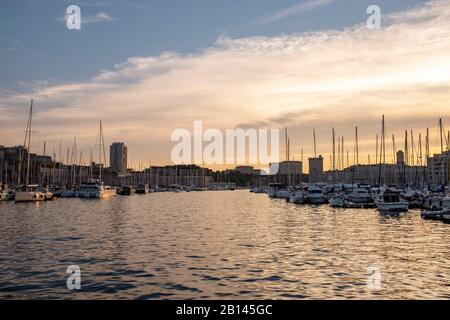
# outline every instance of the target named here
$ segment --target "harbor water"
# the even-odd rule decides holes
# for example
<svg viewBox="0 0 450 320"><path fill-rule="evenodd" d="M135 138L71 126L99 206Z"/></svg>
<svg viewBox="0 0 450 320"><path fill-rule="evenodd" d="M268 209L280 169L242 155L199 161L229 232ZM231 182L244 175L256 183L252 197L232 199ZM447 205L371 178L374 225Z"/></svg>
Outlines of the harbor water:
<svg viewBox="0 0 450 320"><path fill-rule="evenodd" d="M0 202L0 299L289 299L450 299L450 225L440 222L421 220L420 211L411 211L398 217L383 216L376 209L334 209L327 206L296 205L245 190L178 193L155 193L144 195L118 196L103 200L62 199L38 203ZM66 269L72 265L80 266L81 274L81 290L68 290L66 283L68 276ZM370 287L370 271L379 270L378 288Z"/></svg>

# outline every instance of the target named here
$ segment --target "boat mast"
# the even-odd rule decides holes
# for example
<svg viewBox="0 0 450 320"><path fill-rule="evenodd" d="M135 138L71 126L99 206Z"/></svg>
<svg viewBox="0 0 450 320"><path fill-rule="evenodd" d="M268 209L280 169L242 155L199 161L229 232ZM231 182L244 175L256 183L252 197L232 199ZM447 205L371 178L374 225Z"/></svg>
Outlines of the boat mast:
<svg viewBox="0 0 450 320"><path fill-rule="evenodd" d="M335 130L336 129L332 128L332 144L333 148L332 152L332 168L334 175L333 183L337 183L337 179L336 164L336 147Z"/></svg>
<svg viewBox="0 0 450 320"><path fill-rule="evenodd" d="M291 170L290 153L290 139L288 138L287 150L289 151L287 151L288 157L288 166L289 170L288 183L288 187L290 187L291 183Z"/></svg>
<svg viewBox="0 0 450 320"><path fill-rule="evenodd" d="M44 171L44 173L40 175L41 179L42 179L44 184L47 184L47 169L41 162L39 165L40 172ZM44 141L43 148L43 155L45 158L46 154L46 141ZM43 182L41 181L40 181L41 183Z"/></svg>
<svg viewBox="0 0 450 320"><path fill-rule="evenodd" d="M62 153L62 143L60 140L59 145L59 164L60 162L59 169L59 184L61 187L62 183L62 172L63 168Z"/></svg>
<svg viewBox="0 0 450 320"><path fill-rule="evenodd" d="M393 160L393 164L395 165L397 161L396 154L396 145L395 136L393 133L392 138L392 142ZM402 174L401 173L401 169L400 164L397 164L397 167L399 172L400 184L402 179L401 178ZM396 185L398 182L396 176L395 179Z"/></svg>
<svg viewBox="0 0 450 320"><path fill-rule="evenodd" d="M92 181L93 177L93 150L91 146L90 153L90 181Z"/></svg>
<svg viewBox="0 0 450 320"><path fill-rule="evenodd" d="M334 173L336 170L335 153L336 149L335 140L335 130L336 129L332 128L332 149L332 167Z"/></svg>
<svg viewBox="0 0 450 320"><path fill-rule="evenodd" d="M383 151L382 149L383 155L383 164L387 163L386 162L386 156L385 139L385 121L384 116L383 114L382 121L382 143Z"/></svg>
<svg viewBox="0 0 450 320"><path fill-rule="evenodd" d="M104 137L102 124L102 120L100 120L100 125L99 142L100 146L99 147L99 181L102 182L102 174L103 162L104 160L106 164L106 154L105 150ZM102 156L102 151L103 153L103 159Z"/></svg>
<svg viewBox="0 0 450 320"><path fill-rule="evenodd" d="M337 162L338 170L342 169L341 168L341 140L339 136L338 141L338 149Z"/></svg>
<svg viewBox="0 0 450 320"><path fill-rule="evenodd" d="M33 104L33 100L31 100L31 103L29 115L29 121L28 130L27 135L28 133L27 150L27 164L26 181L26 185L30 184L29 183L30 167L30 154L31 140L32 120L32 114Z"/></svg>
<svg viewBox="0 0 450 320"><path fill-rule="evenodd" d="M101 162L102 164L101 155L101 144L102 126L102 122L100 119L99 136L99 180L101 183L102 175L102 167Z"/></svg>
<svg viewBox="0 0 450 320"><path fill-rule="evenodd" d="M405 132L405 162L407 166L409 163L409 156L408 139L408 135L406 129Z"/></svg>
<svg viewBox="0 0 450 320"><path fill-rule="evenodd" d="M65 184L68 185L69 181L69 173L68 169L69 171L70 162L69 158L70 150L68 146L67 151L66 160L66 164L64 173L65 179L64 177L65 181Z"/></svg>
<svg viewBox="0 0 450 320"><path fill-rule="evenodd" d="M396 162L396 147L395 136L393 133L392 138L393 154L393 164L397 163Z"/></svg>
<svg viewBox="0 0 450 320"><path fill-rule="evenodd" d="M3 182L3 178L4 162L4 155L2 154L0 172L0 189L1 189L4 183Z"/></svg>
<svg viewBox="0 0 450 320"><path fill-rule="evenodd" d="M413 132L411 129L410 133L411 141L411 165L414 166L415 166L415 148Z"/></svg>
<svg viewBox="0 0 450 320"><path fill-rule="evenodd" d="M422 145L422 135L423 134L419 133L419 160L420 166L423 166Z"/></svg>
<svg viewBox="0 0 450 320"><path fill-rule="evenodd" d="M429 128L427 128L426 131L426 140L425 138L426 145L425 149L426 161L426 165L428 165L428 159L430 155L429 142Z"/></svg>
<svg viewBox="0 0 450 320"><path fill-rule="evenodd" d="M317 158L317 154L316 141L316 134L315 129L313 129L313 133L314 149L314 157Z"/></svg>
<svg viewBox="0 0 450 320"><path fill-rule="evenodd" d="M358 132L358 126L356 126L355 131L356 148L356 165L359 165L359 149Z"/></svg>
<svg viewBox="0 0 450 320"><path fill-rule="evenodd" d="M378 144L379 137L377 133L376 135L376 151L375 160L375 164L378 164L378 145L379 143Z"/></svg>
<svg viewBox="0 0 450 320"><path fill-rule="evenodd" d="M384 141L384 115L382 115L382 123L381 134L380 153L379 171L378 174L378 186L380 189L381 185L381 179L382 161L384 164L385 157L384 152L385 148Z"/></svg>

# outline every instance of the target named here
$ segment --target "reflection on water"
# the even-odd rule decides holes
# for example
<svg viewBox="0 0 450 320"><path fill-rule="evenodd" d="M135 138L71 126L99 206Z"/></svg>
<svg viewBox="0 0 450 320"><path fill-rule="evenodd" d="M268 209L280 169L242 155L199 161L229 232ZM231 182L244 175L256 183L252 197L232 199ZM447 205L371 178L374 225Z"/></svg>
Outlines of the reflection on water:
<svg viewBox="0 0 450 320"><path fill-rule="evenodd" d="M93 298L160 299L174 299L187 298L202 299L267 298L273 299L324 298L450 298L449 250L450 236L450 224L421 220L418 210L398 218L384 217L372 209L332 209L327 206L315 207L293 205L280 200L272 200L262 194L253 194L246 191L158 193L148 195L120 196L105 201L70 199L34 204L0 203L0 298L40 298L89 299ZM66 286L66 268L74 264L81 267L81 291L69 291ZM367 286L367 269L371 266L378 266L381 272L381 290L369 290Z"/></svg>

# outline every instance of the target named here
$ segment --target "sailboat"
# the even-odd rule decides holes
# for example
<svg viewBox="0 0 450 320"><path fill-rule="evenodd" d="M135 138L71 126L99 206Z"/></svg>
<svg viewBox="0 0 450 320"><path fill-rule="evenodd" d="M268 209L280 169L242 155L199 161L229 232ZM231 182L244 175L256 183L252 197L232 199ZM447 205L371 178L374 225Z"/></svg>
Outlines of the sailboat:
<svg viewBox="0 0 450 320"><path fill-rule="evenodd" d="M87 182L81 183L77 191L76 192L76 196L82 198L108 198L112 196L116 195L116 189L106 185L102 181L102 171L103 159L104 158L106 162L106 157L104 147L104 140L102 122L100 119L99 144L99 179L92 179ZM103 158L102 160L102 150L103 152Z"/></svg>
<svg viewBox="0 0 450 320"><path fill-rule="evenodd" d="M27 154L27 162L26 181L26 185L20 188L16 191L15 198L15 202L28 202L43 201L47 198L44 193L37 191L38 185L29 185L30 171L30 154L31 138L32 120L33 100L31 100L31 104L29 114L27 125L27 128L25 136L24 147L24 152L26 146ZM22 167L19 167L19 186L20 184L20 178L21 174L20 169ZM22 163L22 153L21 156L20 163Z"/></svg>
<svg viewBox="0 0 450 320"><path fill-rule="evenodd" d="M381 213L386 214L405 212L409 211L408 210L408 202L402 199L400 191L393 188L383 188L382 192L379 194L378 198L375 202L378 209ZM382 163L384 166L386 162L385 157L385 119L383 114L382 119L382 128L381 137L380 154L380 158L378 178L378 184L379 188L381 187L382 175Z"/></svg>

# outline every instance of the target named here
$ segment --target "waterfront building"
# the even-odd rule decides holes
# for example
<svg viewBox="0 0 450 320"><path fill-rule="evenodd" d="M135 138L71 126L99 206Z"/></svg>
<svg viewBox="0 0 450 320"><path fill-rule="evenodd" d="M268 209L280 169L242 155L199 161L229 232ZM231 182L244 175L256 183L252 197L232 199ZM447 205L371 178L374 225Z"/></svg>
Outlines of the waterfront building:
<svg viewBox="0 0 450 320"><path fill-rule="evenodd" d="M323 158L321 155L318 157L309 158L309 183L314 183L323 182L325 179L323 167Z"/></svg>
<svg viewBox="0 0 450 320"><path fill-rule="evenodd" d="M402 150L398 150L400 151L397 151L396 155L397 165L405 165L405 156L403 151Z"/></svg>
<svg viewBox="0 0 450 320"><path fill-rule="evenodd" d="M114 142L110 147L110 169L119 174L124 174L127 170L127 146L122 142Z"/></svg>
<svg viewBox="0 0 450 320"><path fill-rule="evenodd" d="M283 161L278 163L270 163L269 168L269 175L271 176L270 180L274 183L279 183L285 185L291 185L291 186L299 184L305 181L305 177L303 173L302 162L300 161ZM261 176L262 179L265 180L264 176Z"/></svg>
<svg viewBox="0 0 450 320"><path fill-rule="evenodd" d="M427 158L427 177L430 185L437 187L443 185L448 185L450 181L450 151L447 151L440 154L436 154L431 157Z"/></svg>
<svg viewBox="0 0 450 320"><path fill-rule="evenodd" d="M279 174L284 175L301 175L303 174L302 163L301 161L283 161L279 163Z"/></svg>
<svg viewBox="0 0 450 320"><path fill-rule="evenodd" d="M426 185L426 166L411 166L405 165L403 161L400 161L401 164L389 164L357 165L353 165L343 170L335 171L329 171L325 173L326 179L329 183L357 183L375 185L396 185L400 186L407 185L419 187L422 187Z"/></svg>

